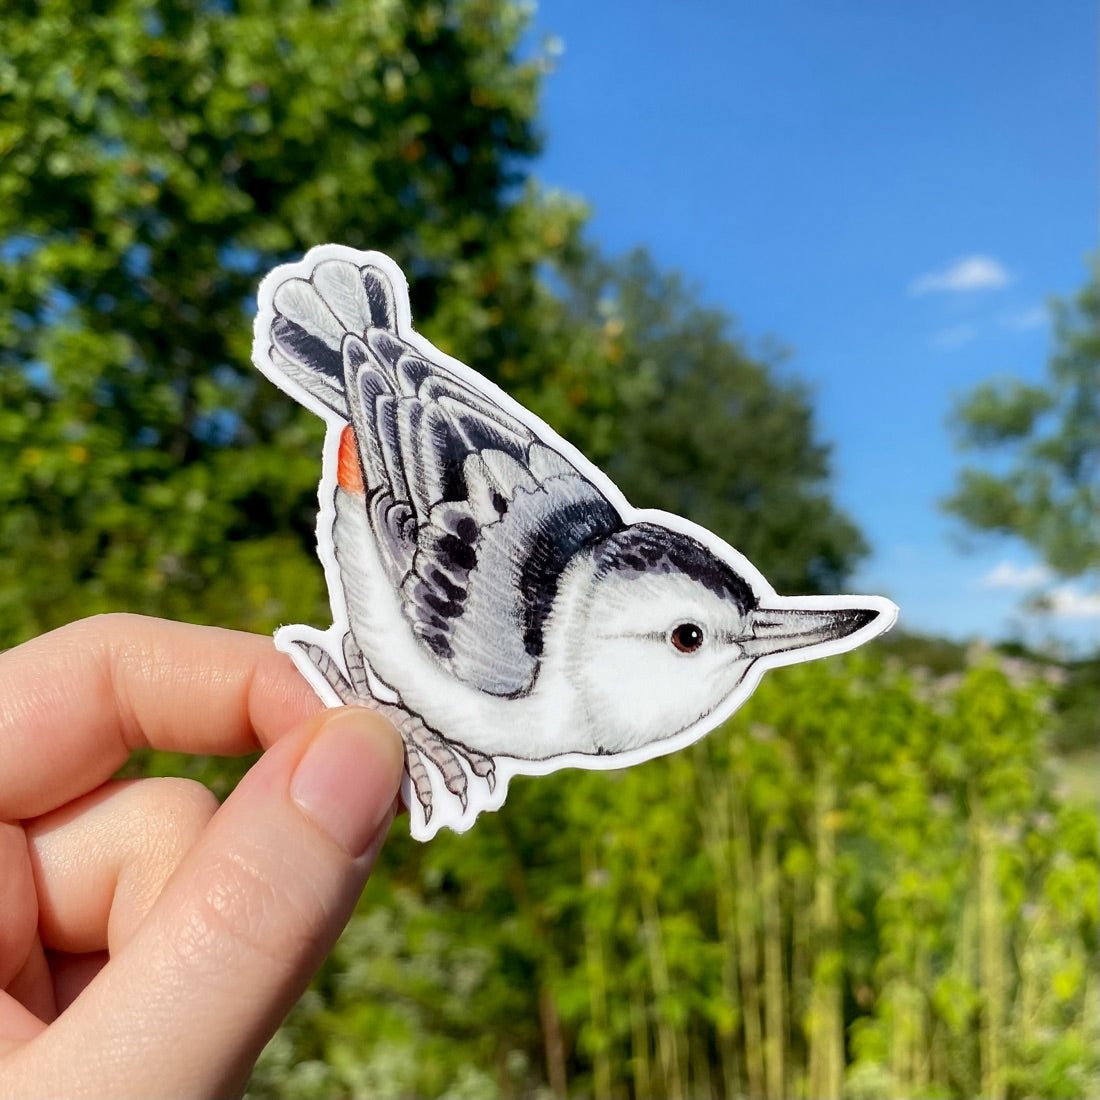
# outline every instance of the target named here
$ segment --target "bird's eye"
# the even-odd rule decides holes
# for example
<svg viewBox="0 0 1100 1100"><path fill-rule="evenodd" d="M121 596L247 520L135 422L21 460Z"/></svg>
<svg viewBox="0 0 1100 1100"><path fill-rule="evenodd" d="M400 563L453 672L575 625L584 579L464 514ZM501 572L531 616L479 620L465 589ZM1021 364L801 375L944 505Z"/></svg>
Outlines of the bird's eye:
<svg viewBox="0 0 1100 1100"><path fill-rule="evenodd" d="M704 635L702 628L693 623L682 623L674 628L670 635L670 642L677 651L684 653L694 653L703 645Z"/></svg>

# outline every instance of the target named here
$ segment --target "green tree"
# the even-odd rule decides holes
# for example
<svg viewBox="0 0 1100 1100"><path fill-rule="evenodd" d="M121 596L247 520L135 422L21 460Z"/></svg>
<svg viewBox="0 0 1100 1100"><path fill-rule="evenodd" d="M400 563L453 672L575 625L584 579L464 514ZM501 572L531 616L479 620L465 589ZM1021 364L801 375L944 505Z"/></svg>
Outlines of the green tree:
<svg viewBox="0 0 1100 1100"><path fill-rule="evenodd" d="M109 4L56 0L8 6L0 48L0 645L95 610L126 609L267 630L282 620L325 620L324 592L313 552L319 423L264 381L249 365L250 315L257 280L272 266L325 239L386 250L408 271L417 326L431 339L495 380L607 467L639 503L671 507L719 529L789 591L832 587L862 549L858 535L825 496L825 448L812 437L810 410L802 389L750 360L725 331L725 322L642 260L611 269L578 244L584 211L577 202L543 196L524 177L532 153L540 62L515 59L524 9L510 0L419 0L406 4L120 0ZM593 307L613 296L610 317Z"/></svg>
<svg viewBox="0 0 1100 1100"><path fill-rule="evenodd" d="M752 356L732 330L731 318L721 310L704 307L678 276L662 273L642 249L618 262L607 262L590 255L570 270L569 303L574 315L599 328L605 354L635 385L621 397L622 412L595 434L594 454L635 505L681 513L712 529L756 562L778 590L794 593L836 591L868 549L857 528L829 498L829 446L819 439L808 391L802 383L780 373L774 358Z"/></svg>
<svg viewBox="0 0 1100 1100"><path fill-rule="evenodd" d="M967 395L954 410L953 422L961 447L988 455L993 468L964 467L955 493L944 502L945 509L976 530L1018 537L1031 546L1052 569L1064 576L1078 576L1100 566L1100 348L1100 291L1096 262L1091 263L1090 279L1072 303L1054 303L1055 344L1044 384L1034 385L1011 379L984 383Z"/></svg>
<svg viewBox="0 0 1100 1100"><path fill-rule="evenodd" d="M545 202L520 185L523 160L537 149L533 131L539 63L514 59L525 16L511 0L361 4L271 0L218 4L171 0L7 4L0 47L0 630L3 644L84 612L123 607L266 629L279 620L324 617L320 574L311 561L320 424L267 384L249 365L250 307L259 277L272 265L326 239L387 250L408 270L418 318L463 316L467 356L478 366L507 359L536 294L534 270L572 237L580 215L573 204Z"/></svg>

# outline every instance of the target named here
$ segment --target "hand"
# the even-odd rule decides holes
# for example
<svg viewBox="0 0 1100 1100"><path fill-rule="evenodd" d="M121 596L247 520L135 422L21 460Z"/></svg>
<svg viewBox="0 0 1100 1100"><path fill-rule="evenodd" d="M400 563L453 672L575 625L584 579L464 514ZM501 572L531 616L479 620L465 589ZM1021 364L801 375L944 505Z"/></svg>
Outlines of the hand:
<svg viewBox="0 0 1100 1100"><path fill-rule="evenodd" d="M330 949L354 907L393 817L403 761L401 742L386 721L361 707L324 711L290 662L261 637L131 616L106 616L72 624L1 655L0 664L0 1096L219 1097L241 1093L257 1056ZM199 784L179 779L111 780L131 750L143 746L198 753L238 754L268 749L222 806Z"/></svg>

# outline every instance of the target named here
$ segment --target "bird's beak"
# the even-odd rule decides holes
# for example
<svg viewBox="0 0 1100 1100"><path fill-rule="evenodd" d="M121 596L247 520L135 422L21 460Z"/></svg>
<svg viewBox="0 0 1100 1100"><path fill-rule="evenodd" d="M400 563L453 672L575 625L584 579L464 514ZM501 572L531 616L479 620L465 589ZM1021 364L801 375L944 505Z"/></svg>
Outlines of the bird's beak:
<svg viewBox="0 0 1100 1100"><path fill-rule="evenodd" d="M740 643L746 657L756 658L840 640L852 635L876 619L881 614L878 610L867 608L813 609L784 609L758 608L750 614L748 631Z"/></svg>

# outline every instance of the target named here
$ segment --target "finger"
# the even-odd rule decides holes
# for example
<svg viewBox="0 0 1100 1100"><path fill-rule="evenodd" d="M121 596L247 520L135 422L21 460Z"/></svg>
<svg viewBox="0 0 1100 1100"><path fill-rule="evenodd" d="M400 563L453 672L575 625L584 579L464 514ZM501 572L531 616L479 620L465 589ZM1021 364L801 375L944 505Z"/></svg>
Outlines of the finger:
<svg viewBox="0 0 1100 1100"><path fill-rule="evenodd" d="M8 872L0 882L0 894L11 892L12 883L25 880L9 906L0 910L10 917L0 924L0 939L14 940L13 927L20 930L19 940L0 959L14 974L4 981L8 994L40 1020L50 1022L69 1005L107 960L107 951L118 952L144 918L169 877L198 838L217 808L217 800L203 785L179 778L110 783L57 811L26 823L25 829L0 825L0 849L6 836L17 834L25 873L15 874L16 860L5 861ZM0 1037L26 1037L22 1012L7 1018L0 1008Z"/></svg>
<svg viewBox="0 0 1100 1100"><path fill-rule="evenodd" d="M222 1096L239 1093L258 1054L329 949L352 910L390 822L403 766L403 747L394 730L374 712L349 707L315 716L270 749L244 778L180 866L131 940L49 1030L27 1044L11 1061L11 1086L16 1093L31 1063L49 1070L48 1090L54 1094L110 1092L114 1096ZM73 1049L83 1052L78 1064L71 1056Z"/></svg>
<svg viewBox="0 0 1100 1100"><path fill-rule="evenodd" d="M35 939L22 969L13 979L6 990L0 993L0 1056L43 1032L48 1025L42 1020L56 1014L54 990L48 963L39 940ZM0 1096L6 1095L0 1087Z"/></svg>
<svg viewBox="0 0 1100 1100"><path fill-rule="evenodd" d="M240 754L268 744L322 705L286 656L277 652L271 639L231 631L126 615L107 615L80 621L31 641L0 656L0 821L35 817L67 802L109 779L133 749L142 746L197 753Z"/></svg>
<svg viewBox="0 0 1100 1100"><path fill-rule="evenodd" d="M182 779L167 778L110 783L62 808L26 824L27 843L39 908L38 928L44 947L53 951L80 955L105 950L117 955L149 911L172 873L197 841L218 807L217 799L202 784Z"/></svg>
<svg viewBox="0 0 1100 1100"><path fill-rule="evenodd" d="M44 951L37 937L23 969L10 984L5 994L0 995L0 1052L38 1034L67 1007L107 962L107 951L70 955Z"/></svg>
<svg viewBox="0 0 1100 1100"><path fill-rule="evenodd" d="M37 901L31 864L24 830L19 825L0 823L0 989L6 988L15 976L22 970L35 937L38 920Z"/></svg>
<svg viewBox="0 0 1100 1100"><path fill-rule="evenodd" d="M26 1040L42 1030L40 1015L52 1014L54 1006L53 990L37 933L38 913L32 868L24 830L18 825L0 823L0 991L0 1053L7 1042Z"/></svg>

